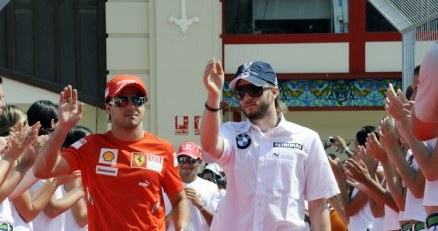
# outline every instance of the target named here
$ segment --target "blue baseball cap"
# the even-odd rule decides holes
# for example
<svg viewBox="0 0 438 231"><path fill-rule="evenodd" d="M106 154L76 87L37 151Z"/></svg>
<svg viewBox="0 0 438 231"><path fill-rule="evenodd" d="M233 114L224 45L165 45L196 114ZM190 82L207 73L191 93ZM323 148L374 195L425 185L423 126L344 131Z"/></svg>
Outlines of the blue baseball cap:
<svg viewBox="0 0 438 231"><path fill-rule="evenodd" d="M236 73L236 78L231 81L229 85L230 88L233 89L235 88L239 80L245 80L256 86L262 86L266 84L266 83L270 83L276 86L278 85L277 77L271 65L268 63L261 61L256 61L254 62L250 62L240 65Z"/></svg>

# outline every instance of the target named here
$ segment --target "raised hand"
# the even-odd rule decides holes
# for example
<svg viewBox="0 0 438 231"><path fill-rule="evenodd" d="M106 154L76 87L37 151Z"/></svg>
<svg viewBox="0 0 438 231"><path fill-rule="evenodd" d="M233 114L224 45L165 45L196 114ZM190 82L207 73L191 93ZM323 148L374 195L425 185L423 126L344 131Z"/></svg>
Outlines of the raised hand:
<svg viewBox="0 0 438 231"><path fill-rule="evenodd" d="M25 149L23 154L20 158L20 164L27 168L31 168L29 167L32 166L41 148L46 142L48 139L48 135L37 136L36 140L32 141L32 143Z"/></svg>
<svg viewBox="0 0 438 231"><path fill-rule="evenodd" d="M358 182L365 184L371 180L372 179L368 169L366 165L363 161L355 161L354 159L350 159L345 162L344 166L346 170L346 173L348 177L353 179Z"/></svg>
<svg viewBox="0 0 438 231"><path fill-rule="evenodd" d="M41 126L39 122L36 122L32 127L19 125L16 127L9 137L7 147L3 150L4 156L5 154L4 158L10 158L15 160L21 155L28 146L36 142L38 136L38 132Z"/></svg>
<svg viewBox="0 0 438 231"><path fill-rule="evenodd" d="M334 136L333 139L334 139L334 143L333 144L340 150L346 150L348 148L348 144L346 142L342 137L338 136Z"/></svg>
<svg viewBox="0 0 438 231"><path fill-rule="evenodd" d="M380 130L381 136L380 140L382 144L385 148L389 157L392 158L392 155L399 153L403 153L396 150L401 150L400 139L400 135L397 131L395 127L394 122L391 118L387 117L381 121L380 124Z"/></svg>
<svg viewBox="0 0 438 231"><path fill-rule="evenodd" d="M205 86L207 90L212 96L217 96L218 98L221 94L223 85L224 85L224 72L221 63L213 58L211 59L210 59L205 68L203 79L204 86Z"/></svg>
<svg viewBox="0 0 438 231"><path fill-rule="evenodd" d="M369 133L367 138L366 145L366 150L372 157L381 162L382 162L386 161L387 157L386 150L377 138L377 136L373 133Z"/></svg>
<svg viewBox="0 0 438 231"><path fill-rule="evenodd" d="M77 90L73 89L71 85L65 87L61 93L59 97L58 116L58 121L57 125L63 128L68 130L76 125L79 121L82 116L83 104L78 101L78 97Z"/></svg>
<svg viewBox="0 0 438 231"><path fill-rule="evenodd" d="M401 90L398 90L397 93L395 91L391 83L388 88L388 89L386 93L387 98L386 99L385 110L396 120L402 121L408 119L406 111L404 109L404 104L408 104L408 101Z"/></svg>

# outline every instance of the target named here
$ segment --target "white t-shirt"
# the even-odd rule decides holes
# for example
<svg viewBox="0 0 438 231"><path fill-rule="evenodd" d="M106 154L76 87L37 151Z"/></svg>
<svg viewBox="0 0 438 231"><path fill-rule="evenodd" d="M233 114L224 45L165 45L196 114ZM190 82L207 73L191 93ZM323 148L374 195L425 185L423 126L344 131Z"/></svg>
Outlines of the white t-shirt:
<svg viewBox="0 0 438 231"><path fill-rule="evenodd" d="M22 219L18 212L16 208L13 204L11 204L12 214L12 215L14 218L15 223L14 226L14 231L33 231L33 229L32 222L28 223Z"/></svg>
<svg viewBox="0 0 438 231"><path fill-rule="evenodd" d="M369 201L357 212L357 213L352 216L349 217L348 231L363 231L368 229L372 229L373 227L374 216L372 214ZM352 197L354 197L360 191L356 188L354 188L352 192Z"/></svg>
<svg viewBox="0 0 438 231"><path fill-rule="evenodd" d="M384 230L396 230L400 229L399 218L399 214L388 206L386 205L384 205L385 216L384 217ZM389 186L387 184L386 186L386 190L389 190Z"/></svg>
<svg viewBox="0 0 438 231"><path fill-rule="evenodd" d="M243 230L298 231L307 230L304 220L305 209L304 200L312 201L318 199L331 197L339 193L338 187L319 136L316 132L302 126L286 121L282 115L278 126L264 133L256 126L250 122L228 122L222 125L220 133L224 141L224 150L220 159L215 159L205 152L204 158L207 162L214 161L218 162L224 170L227 176L227 194L220 202L218 210L213 219L211 230L216 231Z"/></svg>
<svg viewBox="0 0 438 231"><path fill-rule="evenodd" d="M370 230L371 231L383 231L384 229L384 216L378 218L374 218L373 225L372 229L371 227Z"/></svg>
<svg viewBox="0 0 438 231"><path fill-rule="evenodd" d="M192 188L197 191L198 194L201 198L205 207L214 213L216 212L217 208L220 198L219 191L217 185L200 177L196 177L194 181L190 183L183 183L185 188ZM189 200L190 218L190 227L192 231L208 231L210 228L202 214L197 207L195 207ZM172 208L170 202L165 194L166 201L165 199L166 214L170 212ZM173 223L170 223L168 228L167 226L167 231L175 231Z"/></svg>
<svg viewBox="0 0 438 231"><path fill-rule="evenodd" d="M52 218L48 217L43 210L33 221L33 230L36 231L64 231L64 213L61 214L54 218ZM31 194L40 187L44 182L44 180L40 180L32 186L29 190ZM54 194L56 199L58 199L62 198L62 191L61 187L58 187L55 192Z"/></svg>
<svg viewBox="0 0 438 231"><path fill-rule="evenodd" d="M8 198L5 198L0 204L0 224L2 223L6 223L10 225L12 225L14 224L14 220L12 216L11 206L10 202ZM2 159L2 155L0 155L0 160Z"/></svg>
<svg viewBox="0 0 438 231"><path fill-rule="evenodd" d="M68 210L64 212L64 218L65 224L64 222L64 227L66 231L87 231L88 229L88 225L83 226L85 227L80 227L77 223L75 219L73 214L72 209L68 209ZM64 187L60 187L62 190L63 195L65 195L67 193Z"/></svg>
<svg viewBox="0 0 438 231"><path fill-rule="evenodd" d="M423 198L415 198L410 189L408 188L407 188L405 204L405 209L403 217L399 217L403 220L407 220L424 221L424 220L426 216L426 212L422 204L423 200ZM419 167L414 157L412 161L411 167L416 171L419 171Z"/></svg>
<svg viewBox="0 0 438 231"><path fill-rule="evenodd" d="M426 179L424 193L423 205L426 206L438 206L438 180L430 181Z"/></svg>
<svg viewBox="0 0 438 231"><path fill-rule="evenodd" d="M5 198L0 204L0 223L6 223L10 225L12 225L14 224L14 220L12 216L11 204L8 198Z"/></svg>

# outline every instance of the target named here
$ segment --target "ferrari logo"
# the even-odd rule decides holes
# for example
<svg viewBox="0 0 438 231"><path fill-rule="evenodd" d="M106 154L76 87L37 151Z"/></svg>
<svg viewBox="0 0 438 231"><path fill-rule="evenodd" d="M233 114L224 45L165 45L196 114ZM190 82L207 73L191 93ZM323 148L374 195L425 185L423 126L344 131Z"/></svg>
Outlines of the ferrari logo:
<svg viewBox="0 0 438 231"><path fill-rule="evenodd" d="M131 167L136 168L146 168L146 164L147 160L146 159L146 154L144 153L135 152L131 153Z"/></svg>
<svg viewBox="0 0 438 231"><path fill-rule="evenodd" d="M137 155L134 157L135 163L138 167L140 167L144 164L145 160L145 156L143 155Z"/></svg>

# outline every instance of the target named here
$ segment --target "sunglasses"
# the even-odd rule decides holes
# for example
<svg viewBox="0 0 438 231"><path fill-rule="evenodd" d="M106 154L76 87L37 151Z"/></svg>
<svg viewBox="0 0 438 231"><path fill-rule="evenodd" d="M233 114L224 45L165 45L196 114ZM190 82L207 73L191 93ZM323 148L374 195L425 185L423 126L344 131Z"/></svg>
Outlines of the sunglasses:
<svg viewBox="0 0 438 231"><path fill-rule="evenodd" d="M182 155L180 156L178 156L177 159L178 163L181 164L194 164L198 162L198 159L195 159L188 156Z"/></svg>
<svg viewBox="0 0 438 231"><path fill-rule="evenodd" d="M242 100L244 98L246 93L250 96L253 97L259 97L263 95L264 91L268 89L273 89L269 87L256 86L251 84L248 85L240 86L239 86L235 88L235 96L238 100Z"/></svg>
<svg viewBox="0 0 438 231"><path fill-rule="evenodd" d="M145 104L148 100L147 96L137 96L135 95L130 97L128 96L119 96L112 98L109 104L114 105L118 107L124 107L128 105L130 101L135 107L139 107Z"/></svg>

